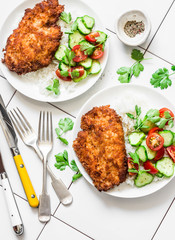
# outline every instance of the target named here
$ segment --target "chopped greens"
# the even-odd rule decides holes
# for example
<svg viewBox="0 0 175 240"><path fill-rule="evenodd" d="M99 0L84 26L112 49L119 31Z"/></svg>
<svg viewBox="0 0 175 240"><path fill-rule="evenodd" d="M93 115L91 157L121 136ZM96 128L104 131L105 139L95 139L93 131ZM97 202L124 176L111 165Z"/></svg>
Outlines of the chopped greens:
<svg viewBox="0 0 175 240"><path fill-rule="evenodd" d="M167 89L169 85L170 86L172 85L172 81L169 77L174 74L175 74L175 72L174 72L170 74L169 75L169 70L166 68L161 68L156 71L156 72L152 74L152 79L151 77L150 82L154 87L155 88L161 87L159 88L163 89ZM175 71L175 66L172 66L171 69L173 71Z"/></svg>
<svg viewBox="0 0 175 240"><path fill-rule="evenodd" d="M64 21L68 24L71 22L72 18L70 12L69 13L63 12L62 11L60 18L60 19Z"/></svg>
<svg viewBox="0 0 175 240"><path fill-rule="evenodd" d="M117 70L117 74L119 74L120 75L118 79L121 83L129 83L133 75L137 78L144 69L144 67L141 63L141 61L146 60L144 57L143 53L139 50L137 49L133 49L131 53L131 58L136 61L131 67L122 67Z"/></svg>
<svg viewBox="0 0 175 240"><path fill-rule="evenodd" d="M63 118L65 119L60 119L59 123L58 124L59 128L56 128L55 131L59 140L65 144L68 145L68 141L64 138L63 139L62 134L73 129L74 123L70 118Z"/></svg>
<svg viewBox="0 0 175 240"><path fill-rule="evenodd" d="M50 85L45 88L49 91L55 92L54 93L55 95L59 95L60 93L59 87L60 83L59 85L59 80L58 79L54 79L53 81L53 85Z"/></svg>
<svg viewBox="0 0 175 240"><path fill-rule="evenodd" d="M55 167L61 171L65 170L67 166L73 171L76 172L73 176L72 179L73 182L80 178L82 175L79 170L75 161L76 160L72 160L69 164L68 155L68 153L65 149L63 153L58 153L56 156L55 154L56 162L54 165Z"/></svg>
<svg viewBox="0 0 175 240"><path fill-rule="evenodd" d="M129 154L131 158L131 161L136 164L138 164L138 170L133 168L132 169L128 169L128 172L135 173L139 174L139 175L143 173L143 172L147 172L150 170L140 169L140 165L139 156L138 157L137 153L134 153L130 152Z"/></svg>

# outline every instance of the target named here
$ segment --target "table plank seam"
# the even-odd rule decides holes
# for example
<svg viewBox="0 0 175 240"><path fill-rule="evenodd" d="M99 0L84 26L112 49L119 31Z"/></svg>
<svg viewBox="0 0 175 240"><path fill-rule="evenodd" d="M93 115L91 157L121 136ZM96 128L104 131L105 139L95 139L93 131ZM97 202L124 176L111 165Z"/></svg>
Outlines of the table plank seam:
<svg viewBox="0 0 175 240"><path fill-rule="evenodd" d="M17 91L18 90L15 90L8 102L5 107L7 108L10 103L12 100Z"/></svg>
<svg viewBox="0 0 175 240"><path fill-rule="evenodd" d="M51 103L47 102L48 104L58 109L63 112L76 119L77 118L73 115L64 110L57 106Z"/></svg>
<svg viewBox="0 0 175 240"><path fill-rule="evenodd" d="M6 80L8 79L6 78L2 75L0 75L0 77L1 77Z"/></svg>
<svg viewBox="0 0 175 240"><path fill-rule="evenodd" d="M37 240L38 240L42 233L44 229L48 222L46 222L43 227L38 236L36 239Z"/></svg>
<svg viewBox="0 0 175 240"><path fill-rule="evenodd" d="M163 217L156 230L151 239L152 240L153 240L155 236L162 224L166 216L169 211L175 200L175 198L174 198L168 208Z"/></svg>

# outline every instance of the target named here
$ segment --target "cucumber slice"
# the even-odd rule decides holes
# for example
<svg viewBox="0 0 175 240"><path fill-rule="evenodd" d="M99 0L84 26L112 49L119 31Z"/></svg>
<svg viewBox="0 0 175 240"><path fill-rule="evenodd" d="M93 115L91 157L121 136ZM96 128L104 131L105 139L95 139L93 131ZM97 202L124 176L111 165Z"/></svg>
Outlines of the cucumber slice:
<svg viewBox="0 0 175 240"><path fill-rule="evenodd" d="M81 31L79 32L85 35L88 35L91 31L91 29L89 29L85 26L81 17L78 17L76 20L78 26L78 30Z"/></svg>
<svg viewBox="0 0 175 240"><path fill-rule="evenodd" d="M83 22L86 27L86 28L91 29L92 29L95 23L95 19L94 18L87 15L84 15L82 19Z"/></svg>
<svg viewBox="0 0 175 240"><path fill-rule="evenodd" d="M88 58L83 61L79 62L79 65L83 66L86 70L87 69L91 68L92 64L92 59L90 58Z"/></svg>
<svg viewBox="0 0 175 240"><path fill-rule="evenodd" d="M157 177L162 178L164 175L162 173L158 172L159 173L155 174Z"/></svg>
<svg viewBox="0 0 175 240"><path fill-rule="evenodd" d="M74 31L76 32L69 34L69 37L68 44L71 49L76 45L78 45L81 41L85 39L83 35L78 31Z"/></svg>
<svg viewBox="0 0 175 240"><path fill-rule="evenodd" d="M67 65L69 65L69 62L66 56L65 55L62 59L62 62ZM70 66L76 66L76 62L73 61L73 58L70 63Z"/></svg>
<svg viewBox="0 0 175 240"><path fill-rule="evenodd" d="M63 71L68 71L69 67L61 61L59 64L59 69Z"/></svg>
<svg viewBox="0 0 175 240"><path fill-rule="evenodd" d="M128 138L131 145L134 146L139 146L142 142L145 137L145 134L142 132L134 132L130 134Z"/></svg>
<svg viewBox="0 0 175 240"><path fill-rule="evenodd" d="M101 31L95 31L99 33L101 38L105 39L106 42L108 35L105 33Z"/></svg>
<svg viewBox="0 0 175 240"><path fill-rule="evenodd" d="M141 146L137 148L136 152L139 157L139 159L143 162L147 161L148 158L146 148L143 146Z"/></svg>
<svg viewBox="0 0 175 240"><path fill-rule="evenodd" d="M87 77L87 72L88 71L84 70L84 74L80 77L78 78L74 78L73 81L75 82L79 82Z"/></svg>
<svg viewBox="0 0 175 240"><path fill-rule="evenodd" d="M147 128L141 128L141 129L144 133L148 133L149 131L150 130L155 127L156 127L155 123L152 122L148 120L147 119L144 123L145 126L147 126Z"/></svg>
<svg viewBox="0 0 175 240"><path fill-rule="evenodd" d="M91 68L88 70L88 74L98 74L101 70L101 66L99 61L97 60L93 60Z"/></svg>
<svg viewBox="0 0 175 240"><path fill-rule="evenodd" d="M174 164L172 160L168 157L164 157L164 158L156 162L156 167L159 171L161 173L166 177L171 177L174 173Z"/></svg>
<svg viewBox="0 0 175 240"><path fill-rule="evenodd" d="M144 139L141 145L142 146L144 146L147 152L148 159L150 160L154 159L157 153L156 151L151 151L153 150L149 149L146 143L146 139L145 141Z"/></svg>
<svg viewBox="0 0 175 240"><path fill-rule="evenodd" d="M151 174L147 172L143 172L143 173L137 175L137 176L134 181L134 182L137 187L142 187L146 185L151 183L152 182L154 177L153 178L153 174L152 176Z"/></svg>
<svg viewBox="0 0 175 240"><path fill-rule="evenodd" d="M175 133L173 132L174 137L173 140L173 144L175 147Z"/></svg>
<svg viewBox="0 0 175 240"><path fill-rule="evenodd" d="M173 132L172 132L169 130L162 130L164 131L160 131L159 133L164 139L164 147L167 147L173 144L174 135Z"/></svg>
<svg viewBox="0 0 175 240"><path fill-rule="evenodd" d="M64 56L65 56L65 50L68 48L64 45L60 45L58 49L55 53L55 58L60 61L61 61Z"/></svg>

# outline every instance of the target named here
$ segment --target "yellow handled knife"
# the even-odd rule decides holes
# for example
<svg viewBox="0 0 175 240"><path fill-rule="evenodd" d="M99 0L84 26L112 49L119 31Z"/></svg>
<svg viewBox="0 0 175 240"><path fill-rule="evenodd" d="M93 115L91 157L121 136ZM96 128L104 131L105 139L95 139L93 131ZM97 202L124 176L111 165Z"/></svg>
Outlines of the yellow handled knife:
<svg viewBox="0 0 175 240"><path fill-rule="evenodd" d="M27 198L30 206L33 207L38 207L39 204L39 200L38 200L34 189L28 174L21 156L17 145L18 140L10 119L4 105L3 99L2 98L0 94L0 119L1 125L7 141L12 153L18 172Z"/></svg>

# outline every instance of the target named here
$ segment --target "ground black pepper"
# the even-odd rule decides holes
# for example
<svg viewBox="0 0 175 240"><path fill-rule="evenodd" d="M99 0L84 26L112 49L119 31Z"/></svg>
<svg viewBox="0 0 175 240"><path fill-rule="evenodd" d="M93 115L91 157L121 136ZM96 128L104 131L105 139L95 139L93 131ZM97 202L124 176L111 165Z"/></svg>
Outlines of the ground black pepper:
<svg viewBox="0 0 175 240"><path fill-rule="evenodd" d="M145 25L142 21L138 22L137 23L134 19L134 21L130 21L126 22L126 23L124 27L124 31L126 34L127 35L132 38L136 36L138 34L142 33L145 29Z"/></svg>

